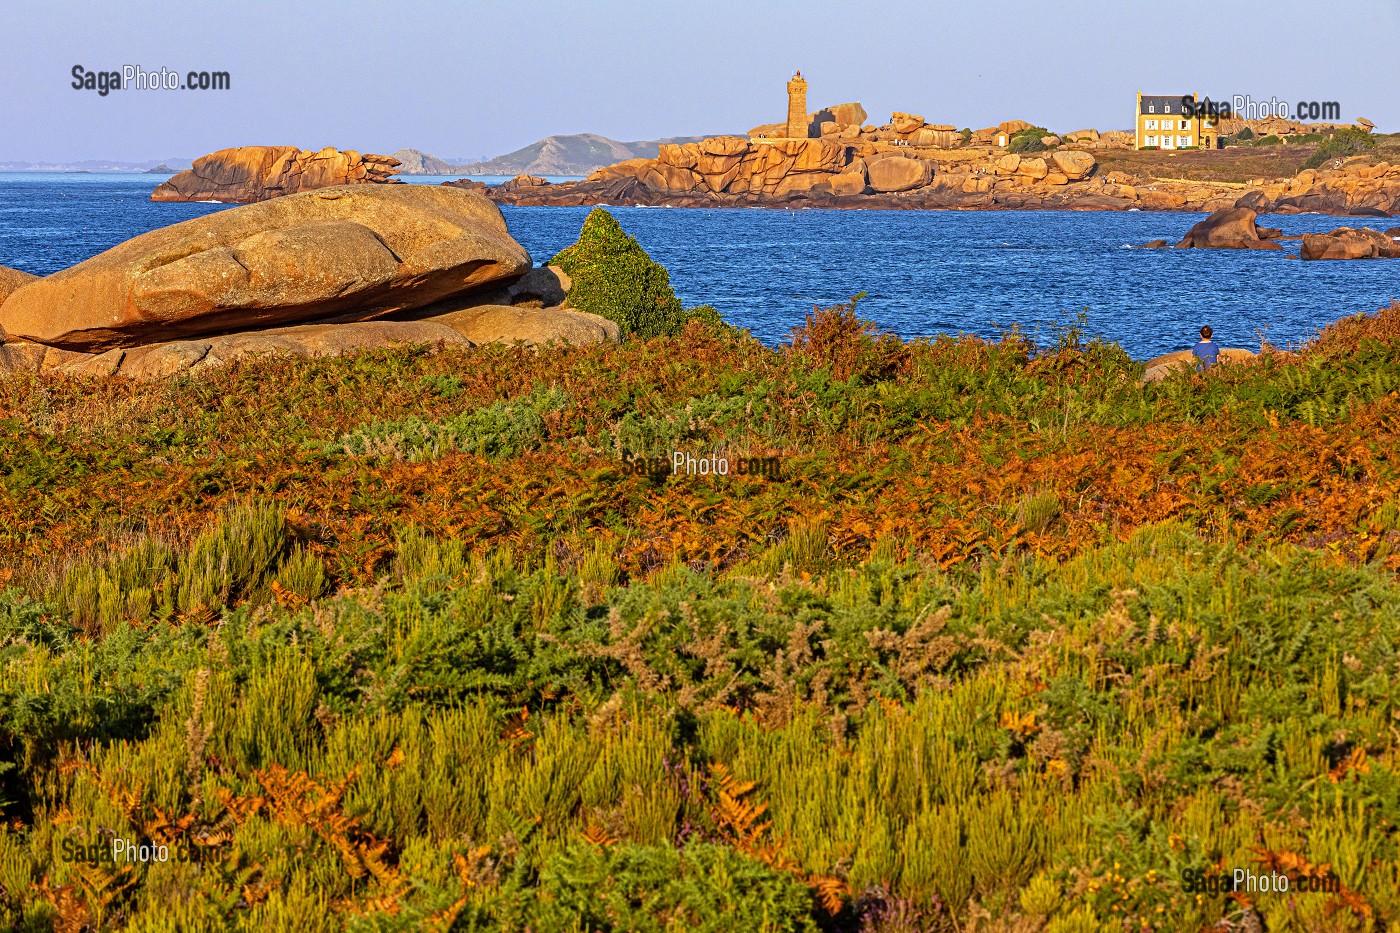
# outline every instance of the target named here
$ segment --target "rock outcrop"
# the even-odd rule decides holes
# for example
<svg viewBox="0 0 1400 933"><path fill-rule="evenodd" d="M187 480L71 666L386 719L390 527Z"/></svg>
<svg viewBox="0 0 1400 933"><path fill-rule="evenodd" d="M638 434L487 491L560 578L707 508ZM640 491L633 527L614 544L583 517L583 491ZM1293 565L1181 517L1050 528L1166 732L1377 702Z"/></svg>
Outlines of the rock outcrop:
<svg viewBox="0 0 1400 933"><path fill-rule="evenodd" d="M538 345L553 344L581 346L621 342L618 325L602 317L567 307L542 308L499 305L473 306L465 302L447 302L413 313L409 319L384 319L362 322L299 325L114 349L96 353L73 352L31 343L0 344L0 374L46 371L85 377L120 376L143 381L205 371L258 355L335 356L362 350L409 344L467 347L490 343Z"/></svg>
<svg viewBox="0 0 1400 933"><path fill-rule="evenodd" d="M605 343L621 343L620 325L603 317L567 307L527 308L516 306L486 305L466 308L433 317L426 320L448 326L474 344L522 342L529 345L539 345L554 342L577 346L587 346Z"/></svg>
<svg viewBox="0 0 1400 933"><path fill-rule="evenodd" d="M512 281L532 268L528 253L510 237L498 208L480 194L444 187L355 185L308 192L208 215L138 236L69 269L23 285L0 305L0 328L10 337L72 350L91 352L254 328L319 321L363 321L427 305L480 287Z"/></svg>
<svg viewBox="0 0 1400 933"><path fill-rule="evenodd" d="M393 176L401 162L392 156L359 153L353 150L341 151L331 147L314 152L289 146L250 146L225 149L196 159L191 169L179 173L159 185L151 195L151 201L216 201L234 203L251 203L319 188L361 183L399 183Z"/></svg>
<svg viewBox="0 0 1400 933"><path fill-rule="evenodd" d="M1279 250L1283 248L1271 238L1277 237L1281 231L1256 226L1256 212L1247 208L1236 207L1216 212L1193 226L1175 248L1184 248Z"/></svg>
<svg viewBox="0 0 1400 933"><path fill-rule="evenodd" d="M1325 234L1303 234L1300 255L1303 260L1359 259L1371 258L1400 258L1400 244L1387 233L1368 228L1352 228L1342 227Z"/></svg>
<svg viewBox="0 0 1400 933"><path fill-rule="evenodd" d="M203 371L246 357L262 354L332 356L362 349L385 347L400 343L471 346L471 342L448 325L427 321L375 321L338 324L302 325L112 349L98 353L80 353L25 343L0 345L0 372L53 372L79 376L104 376L119 375L142 380L161 378L188 371Z"/></svg>
<svg viewBox="0 0 1400 933"><path fill-rule="evenodd" d="M80 352L28 342L0 343L0 376L18 372L50 372L82 377L121 377L144 381L165 378L185 373L199 374L239 360L262 355L331 356L404 344L467 348L493 343L539 346L551 344L581 346L621 342L620 326L610 320L565 305L572 284L567 275L555 267L539 267L509 286L445 300L430 306L371 321L305 324L112 348L96 352ZM549 300L558 300L553 306L540 307Z"/></svg>
<svg viewBox="0 0 1400 933"><path fill-rule="evenodd" d="M1303 171L1292 179L1238 183L1161 179L1119 171L1099 172L1094 150L1131 144L1131 133L1085 130L1063 135L1059 146L1033 155L1008 154L994 142L1031 125L1018 119L973 132L967 141L949 124L929 124L920 114L895 113L890 124L878 127L822 121L820 137L798 140L716 137L682 145L662 146L657 159L630 159L593 172L585 181L543 185L538 179L514 181L487 192L498 203L532 205L777 206L788 207L934 209L1041 209L1186 211L1211 213L1239 206L1260 213L1319 212L1376 217L1400 211L1400 167L1358 156L1337 167ZM871 171L880 160L897 157L928 164L927 179L918 171L915 186L888 185L882 174L896 175L895 167ZM830 116L854 116L829 107ZM914 170L903 164L906 176L915 176Z"/></svg>
<svg viewBox="0 0 1400 933"><path fill-rule="evenodd" d="M1174 372L1194 370L1199 362L1189 349L1165 354L1148 361L1145 365L1144 381L1148 383L1160 382ZM1221 348L1217 364L1237 364L1252 361L1257 357L1252 351L1240 348Z"/></svg>
<svg viewBox="0 0 1400 933"><path fill-rule="evenodd" d="M640 166L635 178L652 191L676 194L695 192L704 194L759 195L779 198L797 191L805 191L844 168L849 161L847 149L839 144L820 139L786 140L757 144L738 137L716 137L697 143L662 146L656 161Z"/></svg>
<svg viewBox="0 0 1400 933"><path fill-rule="evenodd" d="M9 295L22 286L37 279L39 277L28 273L0 265L0 305L4 302Z"/></svg>
<svg viewBox="0 0 1400 933"><path fill-rule="evenodd" d="M1094 158L1087 152L1080 150L1064 150L1052 152L1052 159L1057 169L1069 180L1079 180L1085 178L1094 170L1096 163Z"/></svg>
<svg viewBox="0 0 1400 933"><path fill-rule="evenodd" d="M898 156L893 156L869 163L867 170L869 186L875 191L887 193L906 191L925 186L933 179L933 167L930 162Z"/></svg>
<svg viewBox="0 0 1400 933"><path fill-rule="evenodd" d="M1266 182L1240 197L1235 204L1264 213L1318 213L1360 216L1389 216L1400 212L1400 165L1383 161L1372 164L1363 157L1344 161L1339 168L1306 169L1289 179Z"/></svg>

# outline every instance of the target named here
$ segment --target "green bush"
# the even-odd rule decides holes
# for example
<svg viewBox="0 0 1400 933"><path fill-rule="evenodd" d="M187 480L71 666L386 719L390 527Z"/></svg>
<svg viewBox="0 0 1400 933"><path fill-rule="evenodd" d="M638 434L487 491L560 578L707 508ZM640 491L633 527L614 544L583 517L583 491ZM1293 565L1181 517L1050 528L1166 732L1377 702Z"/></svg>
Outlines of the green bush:
<svg viewBox="0 0 1400 933"><path fill-rule="evenodd" d="M1279 145L1282 141L1278 135L1274 134L1270 134L1257 140L1254 144L1260 146L1270 146Z"/></svg>
<svg viewBox="0 0 1400 933"><path fill-rule="evenodd" d="M1252 129L1247 126L1244 127L1235 134L1234 139L1241 141L1245 141L1252 140L1255 135Z"/></svg>
<svg viewBox="0 0 1400 933"><path fill-rule="evenodd" d="M645 338L677 333L686 323L686 313L671 287L667 270L651 258L635 239L625 233L614 217L602 208L595 208L585 220L577 242L554 256L548 263L560 266L574 280L569 302L581 310L599 315L617 323L625 336L633 335Z"/></svg>
<svg viewBox="0 0 1400 933"><path fill-rule="evenodd" d="M728 330L733 327L723 320L717 309L711 305L705 304L686 309L684 323L698 322L709 329Z"/></svg>
<svg viewBox="0 0 1400 933"><path fill-rule="evenodd" d="M1051 135L1048 130L1042 127L1031 127L1014 133L1008 142L1007 151L1013 153L1042 152L1047 146L1040 140L1045 136Z"/></svg>
<svg viewBox="0 0 1400 933"><path fill-rule="evenodd" d="M1376 142L1372 136L1354 127L1346 127L1335 132L1331 138L1321 145L1316 153L1303 163L1303 168L1317 168L1325 162L1333 159L1344 158L1375 148Z"/></svg>

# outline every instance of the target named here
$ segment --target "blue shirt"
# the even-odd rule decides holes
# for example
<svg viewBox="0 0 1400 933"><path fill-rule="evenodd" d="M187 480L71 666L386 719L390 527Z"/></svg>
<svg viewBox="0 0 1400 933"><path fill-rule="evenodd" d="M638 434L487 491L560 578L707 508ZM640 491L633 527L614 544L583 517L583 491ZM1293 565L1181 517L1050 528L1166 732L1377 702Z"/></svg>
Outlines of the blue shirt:
<svg viewBox="0 0 1400 933"><path fill-rule="evenodd" d="M1207 370L1218 362L1219 348L1212 340L1202 340L1193 347L1192 352L1198 359L1197 370Z"/></svg>

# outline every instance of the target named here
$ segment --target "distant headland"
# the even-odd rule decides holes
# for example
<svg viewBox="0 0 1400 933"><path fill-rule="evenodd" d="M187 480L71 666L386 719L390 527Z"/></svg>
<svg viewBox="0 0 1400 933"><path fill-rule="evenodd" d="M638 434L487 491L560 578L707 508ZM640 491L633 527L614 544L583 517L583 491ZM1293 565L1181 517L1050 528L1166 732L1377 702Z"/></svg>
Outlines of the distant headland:
<svg viewBox="0 0 1400 933"><path fill-rule="evenodd" d="M549 138L497 159L456 166L411 148L383 156L329 148L314 152L293 147L239 147L212 153L157 188L151 199L250 202L329 185L396 182L396 174L515 175L501 186L464 178L447 184L480 189L499 204L554 206L604 205L898 209L1020 209L1218 211L1241 206L1260 213L1315 213L1385 217L1400 212L1400 134L1379 134L1371 121L1360 117L1352 123L1301 123L1275 116L1249 121L1198 108L1195 94L1135 96L1132 130L1088 128L1057 132L1018 118L977 129L930 121L920 114L894 110L885 124L871 124L861 103L849 102L808 110L806 79L798 71L787 84L787 119L754 127L746 134L623 143L590 134ZM550 182L545 176L578 173L602 159L611 159L578 181Z"/></svg>

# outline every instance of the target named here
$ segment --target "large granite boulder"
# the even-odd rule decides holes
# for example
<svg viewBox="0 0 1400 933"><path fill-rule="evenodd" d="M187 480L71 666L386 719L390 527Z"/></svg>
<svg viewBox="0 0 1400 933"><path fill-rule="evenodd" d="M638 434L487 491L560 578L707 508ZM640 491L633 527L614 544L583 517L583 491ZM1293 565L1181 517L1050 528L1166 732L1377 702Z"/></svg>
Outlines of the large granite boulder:
<svg viewBox="0 0 1400 933"><path fill-rule="evenodd" d="M905 135L911 134L922 128L925 122L922 115L899 112L893 112L891 116L890 127L896 134Z"/></svg>
<svg viewBox="0 0 1400 933"><path fill-rule="evenodd" d="M424 306L478 287L513 280L532 268L528 252L510 237L498 207L479 194L450 187L355 185L303 193L201 217L138 236L69 269L22 286L0 306L0 328L11 337L75 350L92 351L300 322L365 320Z"/></svg>
<svg viewBox="0 0 1400 933"><path fill-rule="evenodd" d="M360 153L354 150L340 151L331 146L315 152L290 146L248 146L222 150L196 159L191 169L179 173L159 185L151 195L151 201L218 201L234 203L250 203L309 190L349 184L399 182L392 178L401 162L392 156Z"/></svg>
<svg viewBox="0 0 1400 933"><path fill-rule="evenodd" d="M1300 256L1304 260L1355 259L1374 258L1400 258L1400 245L1387 233L1368 228L1350 228L1342 227L1325 234L1303 234Z"/></svg>
<svg viewBox="0 0 1400 933"><path fill-rule="evenodd" d="M471 342L451 327L432 321L376 321L336 324L311 324L218 336L203 340L183 341L125 351L125 356L116 372L137 379L160 378L188 370L203 371L242 358L260 354L293 355L315 357L338 356L355 351L387 347L397 344L422 344L472 346Z"/></svg>
<svg viewBox="0 0 1400 933"><path fill-rule="evenodd" d="M836 197L846 197L864 194L867 189L867 180L864 170L860 171L850 171L837 174L830 177L827 182L830 192Z"/></svg>
<svg viewBox="0 0 1400 933"><path fill-rule="evenodd" d="M812 116L816 122L831 121L842 127L853 125L858 126L864 123L867 118L867 113L861 104L857 102L848 102L825 107Z"/></svg>
<svg viewBox="0 0 1400 933"><path fill-rule="evenodd" d="M1278 231L1256 226L1256 211L1243 207L1234 207L1217 211L1191 227L1176 248L1200 248L1278 250L1282 248L1277 242L1263 237L1264 232L1278 236Z"/></svg>
<svg viewBox="0 0 1400 933"><path fill-rule="evenodd" d="M532 269L509 287L506 291L509 305L537 302L541 307L552 307L564 304L572 287L572 278L558 265L547 265Z"/></svg>
<svg viewBox="0 0 1400 933"><path fill-rule="evenodd" d="M848 138L859 137L861 124L867 119L867 114L863 106L856 101L826 106L807 115L808 134L822 135L820 130L822 123L833 123L844 132L852 126L856 132L848 134ZM785 121L754 126L749 130L747 136L751 138L765 137L770 138L787 137L787 125Z"/></svg>
<svg viewBox="0 0 1400 933"><path fill-rule="evenodd" d="M622 178L634 178L642 171L654 164L654 160L646 158L634 158L598 168L587 177L586 181L610 181Z"/></svg>
<svg viewBox="0 0 1400 933"><path fill-rule="evenodd" d="M602 317L567 307L540 308L502 305L464 306L448 301L416 313L414 319L300 325L165 342L129 348L116 348L96 353L81 353L26 343L0 344L0 375L21 371L52 372L83 378L118 376L144 381L206 371L242 359L262 355L324 357L407 344L469 348L487 343L588 346L622 341L618 325Z"/></svg>
<svg viewBox="0 0 1400 933"><path fill-rule="evenodd" d="M471 348L473 342L445 323L426 320L379 320L364 322L302 325L167 342L127 348L115 348L97 353L81 353L33 344L6 344L0 347L0 371L58 372L67 375L97 377L117 375L140 380L164 378L188 371L199 372L246 357L263 354L321 357L404 344L454 345Z"/></svg>
<svg viewBox="0 0 1400 933"><path fill-rule="evenodd" d="M691 169L661 162L657 162L641 172L638 176L639 181L650 189L660 192L684 193L696 188L699 183L699 177Z"/></svg>
<svg viewBox="0 0 1400 933"><path fill-rule="evenodd" d="M1016 169L1016 174L1035 180L1046 178L1049 173L1048 163L1042 158L1022 158Z"/></svg>
<svg viewBox="0 0 1400 933"><path fill-rule="evenodd" d="M898 156L893 156L868 163L867 170L869 185L874 191L888 193L910 190L928 185L933 177L933 165L928 161Z"/></svg>
<svg viewBox="0 0 1400 933"><path fill-rule="evenodd" d="M554 342L576 346L587 346L605 343L621 343L620 325L600 316L566 307L530 308L516 306L488 305L466 308L427 318L422 322L446 325L473 344L506 343L522 342L528 345L540 345Z"/></svg>
<svg viewBox="0 0 1400 933"><path fill-rule="evenodd" d="M0 266L0 304L3 304L7 297L21 286L38 279L39 277L16 269Z"/></svg>
<svg viewBox="0 0 1400 933"><path fill-rule="evenodd" d="M1093 170L1096 164L1094 157L1087 152L1080 150L1061 150L1053 153L1052 158L1056 168L1070 180L1078 180L1087 177Z"/></svg>
<svg viewBox="0 0 1400 933"><path fill-rule="evenodd" d="M0 375L23 371L38 371L49 348L37 344L17 342L18 343L0 343Z"/></svg>
<svg viewBox="0 0 1400 933"><path fill-rule="evenodd" d="M1145 365L1144 381L1150 383L1160 382L1168 377L1172 372L1194 370L1199 361L1189 349L1165 354L1148 361ZM1241 348L1220 348L1217 364L1234 364L1252 361L1256 356L1252 351Z"/></svg>

